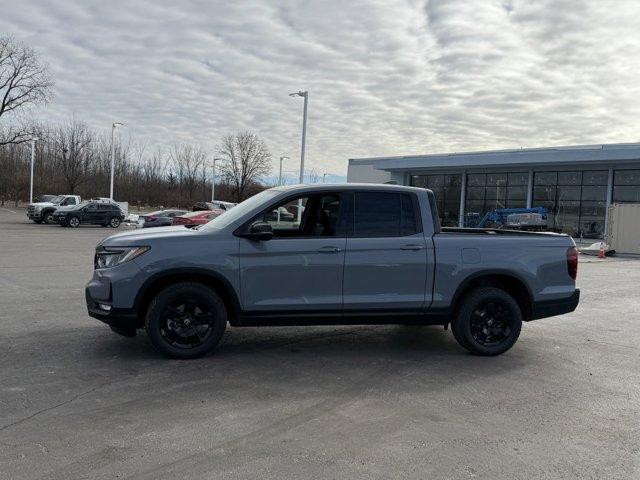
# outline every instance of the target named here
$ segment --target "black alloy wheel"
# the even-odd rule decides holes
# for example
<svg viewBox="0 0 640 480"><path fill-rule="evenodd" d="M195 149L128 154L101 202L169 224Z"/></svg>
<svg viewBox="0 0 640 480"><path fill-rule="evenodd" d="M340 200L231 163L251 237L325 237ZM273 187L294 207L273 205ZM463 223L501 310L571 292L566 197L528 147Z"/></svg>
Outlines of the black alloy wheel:
<svg viewBox="0 0 640 480"><path fill-rule="evenodd" d="M493 287L478 287L464 294L451 325L453 334L459 344L473 354L488 356L498 355L507 351L514 345L518 338L521 330L523 316L521 308L517 301L504 290Z"/></svg>
<svg viewBox="0 0 640 480"><path fill-rule="evenodd" d="M72 216L68 219L67 224L68 226L74 228L75 228L79 227L80 223L80 219L76 216Z"/></svg>
<svg viewBox="0 0 640 480"><path fill-rule="evenodd" d="M167 286L152 299L145 316L145 326L148 337L153 346L162 353L170 357L183 359L199 357L208 353L217 345L226 330L227 320L227 312L224 302L216 292L207 286L196 282L181 282Z"/></svg>
<svg viewBox="0 0 640 480"><path fill-rule="evenodd" d="M168 304L163 310L161 314L160 325L160 334L167 343L175 348L190 349L201 346L211 335L215 321L214 314L206 303L195 298L184 298L176 300Z"/></svg>
<svg viewBox="0 0 640 480"><path fill-rule="evenodd" d="M117 217L112 217L109 223L109 226L112 228L117 228L119 227L121 222L119 218Z"/></svg>
<svg viewBox="0 0 640 480"><path fill-rule="evenodd" d="M500 345L508 339L512 330L513 316L508 305L506 305L499 300L491 300L479 304L472 314L470 325L471 335L479 344L487 347Z"/></svg>

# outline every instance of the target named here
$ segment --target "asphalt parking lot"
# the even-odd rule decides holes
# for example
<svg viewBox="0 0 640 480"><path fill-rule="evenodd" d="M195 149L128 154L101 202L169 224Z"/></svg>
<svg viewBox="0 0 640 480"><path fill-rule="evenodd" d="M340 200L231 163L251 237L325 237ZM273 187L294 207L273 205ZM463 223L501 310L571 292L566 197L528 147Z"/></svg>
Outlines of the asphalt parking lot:
<svg viewBox="0 0 640 480"><path fill-rule="evenodd" d="M120 337L86 314L82 289L91 275L93 250L98 240L115 231L99 227L72 229L28 223L23 213L0 212L0 479L220 478L455 479L506 479L535 478L623 479L640 478L640 261L627 259L592 260L581 263L578 276L583 297L576 313L527 323L515 348L498 358L478 358L463 352L449 332L437 327L352 327L229 329L216 353L200 360L174 361L159 356L141 334L132 339Z"/></svg>

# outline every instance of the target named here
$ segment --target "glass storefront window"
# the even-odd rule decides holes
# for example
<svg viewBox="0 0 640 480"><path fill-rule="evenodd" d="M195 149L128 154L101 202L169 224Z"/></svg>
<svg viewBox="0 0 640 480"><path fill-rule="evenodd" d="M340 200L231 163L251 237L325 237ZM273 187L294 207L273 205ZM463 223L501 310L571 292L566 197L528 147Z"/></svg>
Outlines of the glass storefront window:
<svg viewBox="0 0 640 480"><path fill-rule="evenodd" d="M555 186L557 183L557 172L536 172L534 175L534 185L551 185Z"/></svg>
<svg viewBox="0 0 640 480"><path fill-rule="evenodd" d="M468 174L467 177L467 185L472 187L475 186L485 186L486 176L485 174Z"/></svg>
<svg viewBox="0 0 640 480"><path fill-rule="evenodd" d="M582 185L582 172L557 172L557 185Z"/></svg>
<svg viewBox="0 0 640 480"><path fill-rule="evenodd" d="M616 170L614 173L613 198L613 202L624 203L640 203L640 170Z"/></svg>
<svg viewBox="0 0 640 480"><path fill-rule="evenodd" d="M465 223L470 226L474 226L486 213L497 209L508 208L526 208L528 177L528 172L495 172L483 174L468 174L465 211Z"/></svg>
<svg viewBox="0 0 640 480"><path fill-rule="evenodd" d="M436 200L442 226L457 226L459 221L459 211L461 188L461 174L434 174L432 175L413 175L411 178L411 185L417 187L428 188L432 190Z"/></svg>
<svg viewBox="0 0 640 480"><path fill-rule="evenodd" d="M575 236L582 236L588 238L602 238L604 231L604 225L608 171L577 171L535 172L534 177L533 206L545 206L548 211L548 226Z"/></svg>
<svg viewBox="0 0 640 480"><path fill-rule="evenodd" d="M632 185L636 186L640 185L640 170L616 170L614 173L614 186L621 185Z"/></svg>
<svg viewBox="0 0 640 480"><path fill-rule="evenodd" d="M517 172L515 173L508 173L508 182L509 186L526 186L528 183L528 172Z"/></svg>

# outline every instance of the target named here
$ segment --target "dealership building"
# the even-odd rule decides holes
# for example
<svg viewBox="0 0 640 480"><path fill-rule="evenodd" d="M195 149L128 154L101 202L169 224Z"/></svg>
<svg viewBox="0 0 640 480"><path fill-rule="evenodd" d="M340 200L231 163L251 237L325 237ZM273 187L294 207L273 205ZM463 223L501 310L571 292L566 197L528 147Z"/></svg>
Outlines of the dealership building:
<svg viewBox="0 0 640 480"><path fill-rule="evenodd" d="M424 155L349 159L348 182L394 183L431 189L435 193L442 226L464 226L470 218L482 217L486 212L501 208L546 207L548 212L547 225L577 237L602 238L605 232L608 207L611 203L640 203L640 144L612 144Z"/></svg>

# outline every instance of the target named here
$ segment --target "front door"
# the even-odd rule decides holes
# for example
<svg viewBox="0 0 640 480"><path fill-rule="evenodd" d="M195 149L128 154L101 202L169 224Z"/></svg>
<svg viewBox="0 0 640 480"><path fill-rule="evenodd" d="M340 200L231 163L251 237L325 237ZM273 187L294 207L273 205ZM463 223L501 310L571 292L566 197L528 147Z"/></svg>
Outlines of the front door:
<svg viewBox="0 0 640 480"><path fill-rule="evenodd" d="M240 267L241 301L246 314L264 317L267 324L269 317L295 316L302 320L301 315L314 316L320 321L320 317L326 317L326 321L336 320L340 315L342 304L343 269L346 241L341 219L341 195L337 193L323 193L292 198L272 206L252 222L266 222L271 224L275 237L268 241L256 241L240 238Z"/></svg>
<svg viewBox="0 0 640 480"><path fill-rule="evenodd" d="M417 197L407 193L363 192L354 193L353 230L347 241L344 277L344 315L347 322L351 316L367 314L371 316L370 321L375 322L376 316L396 316L400 324L406 316L406 321L413 321L424 306L427 283L427 271L428 253L420 219Z"/></svg>
<svg viewBox="0 0 640 480"><path fill-rule="evenodd" d="M88 224L92 223L96 223L99 216L98 205L95 203L90 203L83 208L82 222Z"/></svg>

